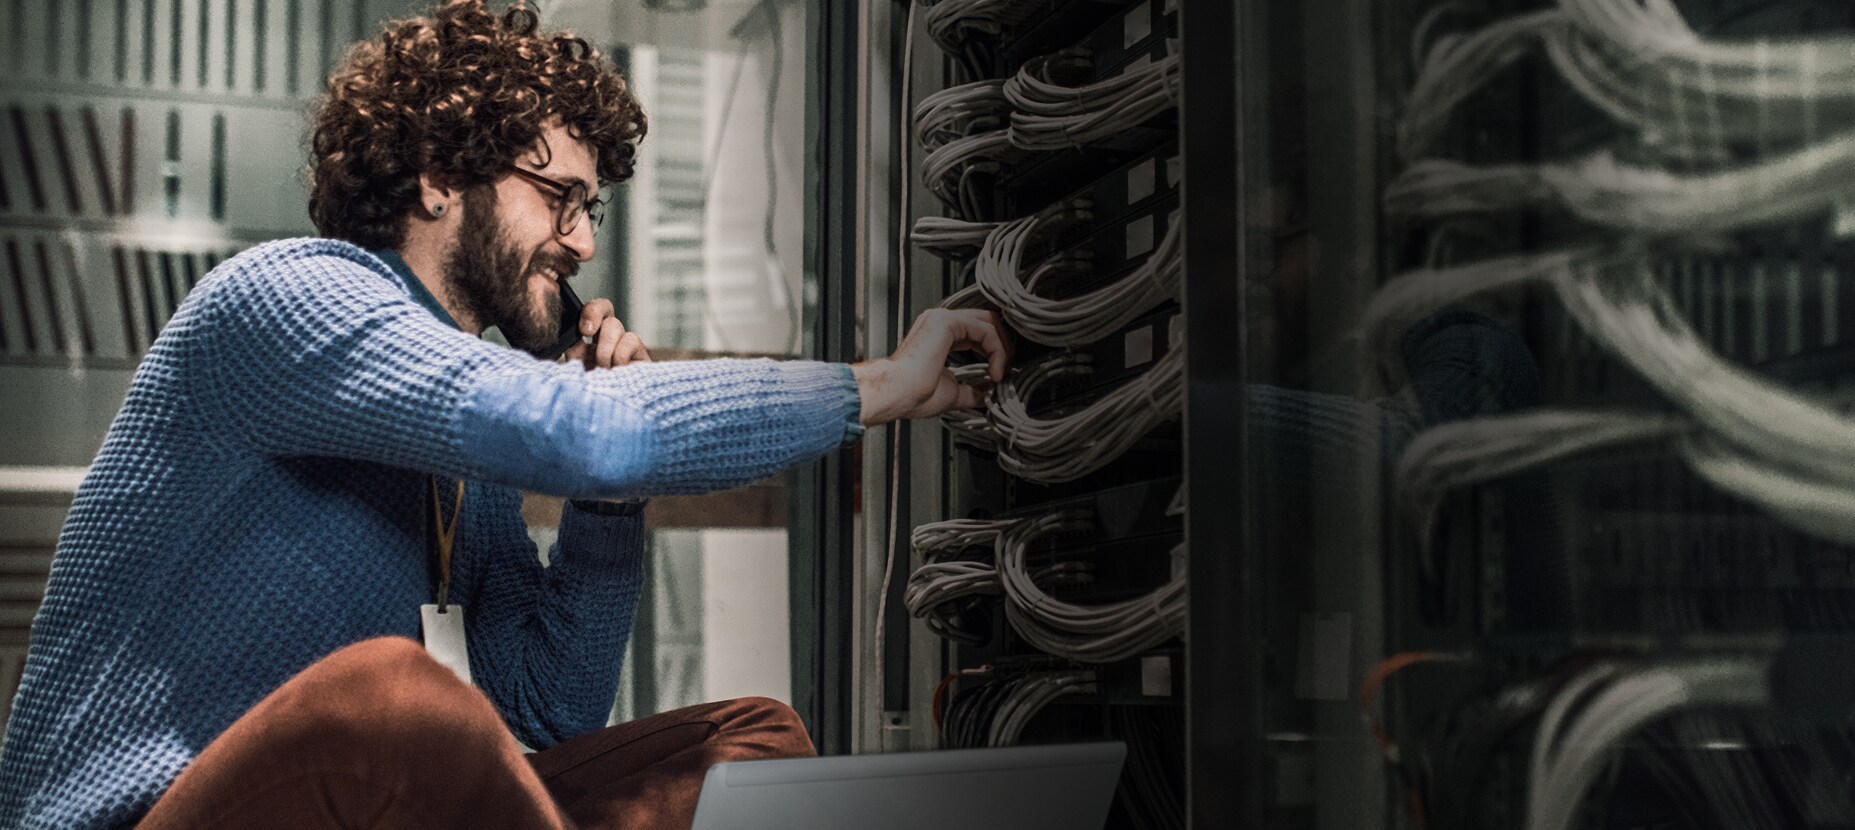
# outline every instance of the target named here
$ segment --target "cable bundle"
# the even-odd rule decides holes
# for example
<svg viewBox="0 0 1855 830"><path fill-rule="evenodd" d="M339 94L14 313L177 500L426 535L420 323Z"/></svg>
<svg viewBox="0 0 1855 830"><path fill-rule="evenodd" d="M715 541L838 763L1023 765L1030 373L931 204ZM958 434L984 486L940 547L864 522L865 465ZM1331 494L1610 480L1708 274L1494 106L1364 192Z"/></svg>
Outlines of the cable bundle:
<svg viewBox="0 0 1855 830"><path fill-rule="evenodd" d="M1025 641L1048 653L1087 663L1108 663L1134 656L1179 635L1183 629L1187 584L1182 572L1146 596L1096 605L1080 605L1059 600L1047 594L1042 586L1074 575L1078 569L1062 562L1032 569L1027 561L1030 544L1046 535L1091 529L1093 523L1080 511L1062 511L1030 519L993 521L957 520L918 527L912 541L925 562L911 577L903 599L912 616L942 620L941 605L970 596L1005 596L1007 620ZM993 562L948 560L943 554L986 544L993 546Z"/></svg>
<svg viewBox="0 0 1855 830"><path fill-rule="evenodd" d="M989 627L977 627L966 622L969 614L983 614L983 608L967 599L1000 596L1004 591L997 578L991 548L999 533L1016 520L953 520L919 526L911 536L911 547L924 561L911 576L904 591L904 605L912 615L925 620L930 629L943 638L971 645L983 644L991 637ZM967 549L981 546L987 548L985 560L958 559Z"/></svg>
<svg viewBox="0 0 1855 830"><path fill-rule="evenodd" d="M962 55L975 34L993 39L1009 27L1023 22L1044 5L1043 0L938 0L928 7L924 17L930 37L950 53Z"/></svg>
<svg viewBox="0 0 1855 830"><path fill-rule="evenodd" d="M1571 681L1548 706L1539 723L1532 756L1526 830L1571 830L1587 790L1612 760L1622 740L1653 721L1685 708L1726 705L1755 706L1764 704L1768 696L1765 664L1746 660L1704 659L1627 669L1616 664L1601 664Z"/></svg>
<svg viewBox="0 0 1855 830"><path fill-rule="evenodd" d="M1443 130L1456 106L1487 83L1489 79L1524 56L1551 30L1565 28L1558 11L1549 11L1530 13L1499 21L1469 35L1452 37L1438 43L1425 57L1397 128L1398 146L1405 159L1413 159L1429 147Z"/></svg>
<svg viewBox="0 0 1855 830"><path fill-rule="evenodd" d="M974 178L980 176L993 177L1024 158L1024 152L1011 146L1005 130L995 130L952 140L925 155L922 165L922 181L940 201L963 218L977 220L984 217L987 211L974 186Z"/></svg>
<svg viewBox="0 0 1855 830"><path fill-rule="evenodd" d="M1150 593L1136 598L1086 607L1061 601L1045 593L1031 577L1025 560L1030 542L1054 528L1059 530L1068 527L1060 520L1044 527L1037 522L1024 522L1004 532L998 541L999 573L1008 600L1007 617L1016 631L1028 642L1049 653L1088 663L1108 663L1129 658L1178 636L1183 630L1186 602L1186 579L1177 576Z"/></svg>
<svg viewBox="0 0 1855 830"><path fill-rule="evenodd" d="M1679 416L1624 411L1546 410L1454 421L1433 427L1417 435L1402 452L1396 472L1401 495L1422 527L1426 549L1433 533L1435 511L1450 490L1491 481L1561 460L1615 447L1670 439L1691 429L1691 423Z"/></svg>
<svg viewBox="0 0 1855 830"><path fill-rule="evenodd" d="M1458 266L1412 270L1393 278L1377 290L1361 314L1360 328L1376 354L1397 354L1396 335L1426 317L1474 295L1512 289L1520 286L1546 284L1576 266L1599 265L1612 260L1631 256L1611 246L1590 245L1489 259Z"/></svg>
<svg viewBox="0 0 1855 830"><path fill-rule="evenodd" d="M1065 378L1083 377L1092 373L1089 356L1075 353L1063 353L1013 369L1006 382L1027 390L1021 394L1029 394L1048 382ZM965 409L949 411L941 416L942 422L956 438L970 444L997 450L997 434L991 424L991 407L983 409ZM977 370L957 366L954 370L956 380L964 374L975 375ZM963 291L950 296L943 305L959 300L968 291ZM991 398L996 399L997 390L996 386Z"/></svg>
<svg viewBox="0 0 1855 830"><path fill-rule="evenodd" d="M1184 348L1174 347L1148 370L1073 413L1050 418L1032 416L1027 400L1041 384L1060 378L1089 374L1088 355L1066 353L1023 369L994 388L985 410L958 410L943 417L943 423L960 438L996 449L1001 468L1013 475L1043 484L1073 481L1107 464L1160 424L1176 418L1183 404Z"/></svg>
<svg viewBox="0 0 1855 830"><path fill-rule="evenodd" d="M993 230L1003 224L996 222L971 222L947 217L927 216L917 220L909 238L915 246L940 258L952 261L969 260L976 256Z"/></svg>
<svg viewBox="0 0 1855 830"><path fill-rule="evenodd" d="M1179 104L1180 58L1175 54L1083 86L1067 86L1048 80L1040 62L1030 62L1003 85L1003 93L1015 110L1010 117L1009 139L1012 145L1025 150L1059 150L1082 146L1141 125Z"/></svg>
<svg viewBox="0 0 1855 830"><path fill-rule="evenodd" d="M949 707L941 727L941 744L946 748L998 747L1014 745L1030 721L1053 701L1066 695L1090 693L1096 690L1094 673L1082 670L1030 671L961 692Z"/></svg>
<svg viewBox="0 0 1855 830"><path fill-rule="evenodd" d="M1665 155L1691 161L1720 162L1731 144L1767 145L1805 140L1850 127L1847 104L1855 101L1855 38L1843 35L1735 42L1700 39L1667 0L1561 0L1560 8L1502 20L1475 33L1441 42L1426 58L1399 129L1399 147L1405 158L1416 158L1442 130L1452 109L1505 67L1541 46L1558 74L1586 100L1633 129Z"/></svg>
<svg viewBox="0 0 1855 830"><path fill-rule="evenodd" d="M1019 679L1012 684L1009 692L994 715L987 744L994 747L1014 746L1024 728L1032 718L1059 697L1096 691L1093 672L1069 671L1033 674Z"/></svg>
<svg viewBox="0 0 1855 830"><path fill-rule="evenodd" d="M1715 355L1681 317L1673 302L1655 284L1645 252L1627 247L1589 248L1485 262L1459 268L1417 272L1390 282L1368 306L1366 327L1381 336L1389 320L1414 318L1482 291L1532 282L1551 287L1583 331L1644 378L1697 424L1703 432L1682 438L1676 445L1687 464L1711 484L1758 504L1779 519L1807 533L1842 542L1855 542L1855 419L1826 403L1801 395L1733 365Z"/></svg>
<svg viewBox="0 0 1855 830"><path fill-rule="evenodd" d="M1011 108L1003 93L1004 80L990 79L949 87L922 99L914 111L915 137L923 149L931 151L952 141L982 132L1002 130L1007 126Z"/></svg>
<svg viewBox="0 0 1855 830"><path fill-rule="evenodd" d="M1061 276L1075 264L1060 257L1048 257L1025 274L1022 263L1027 244L1048 226L1071 217L1070 211L1046 211L996 226L984 242L976 261L975 276L981 290L1017 332L1040 344L1062 346L1089 343L1107 337L1162 302L1177 297L1183 273L1182 222L1171 222L1157 248L1134 270L1111 283L1075 296L1052 298L1038 291L1052 276Z"/></svg>
<svg viewBox="0 0 1855 830"><path fill-rule="evenodd" d="M1825 213L1855 194L1855 133L1774 159L1717 173L1688 175L1618 163L1608 150L1573 164L1471 166L1449 161L1427 160L1415 163L1387 187L1383 204L1388 215L1421 219L1556 204L1587 221L1628 230L1657 233L1707 233L1802 219Z"/></svg>
<svg viewBox="0 0 1855 830"><path fill-rule="evenodd" d="M917 554L928 555L960 550L980 545L991 546L1003 530L1017 523L1016 519L991 520L963 519L920 525L911 534L910 541L911 547Z"/></svg>
<svg viewBox="0 0 1855 830"><path fill-rule="evenodd" d="M1628 80L1604 91L1594 102L1617 104L1613 113L1648 130L1686 123L1688 119L1746 120L1751 123L1719 124L1719 132L1754 140L1774 133L1808 136L1818 105L1855 103L1855 38L1844 34L1743 42L1703 39L1688 26L1670 0L1559 0L1562 13L1582 37L1624 68L1619 80Z"/></svg>

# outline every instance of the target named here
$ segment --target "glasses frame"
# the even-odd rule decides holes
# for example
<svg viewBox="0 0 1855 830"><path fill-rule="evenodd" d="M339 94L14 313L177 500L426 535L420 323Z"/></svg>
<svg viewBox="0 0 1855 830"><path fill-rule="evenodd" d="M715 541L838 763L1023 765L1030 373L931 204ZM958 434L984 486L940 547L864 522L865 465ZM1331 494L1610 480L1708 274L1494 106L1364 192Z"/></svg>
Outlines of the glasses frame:
<svg viewBox="0 0 1855 830"><path fill-rule="evenodd" d="M603 201L596 197L589 198L589 188L581 182L566 183L517 165L510 168L513 172L561 200L556 212L556 231L561 237L570 236L577 227L582 216L588 218L594 231L598 231L603 219Z"/></svg>

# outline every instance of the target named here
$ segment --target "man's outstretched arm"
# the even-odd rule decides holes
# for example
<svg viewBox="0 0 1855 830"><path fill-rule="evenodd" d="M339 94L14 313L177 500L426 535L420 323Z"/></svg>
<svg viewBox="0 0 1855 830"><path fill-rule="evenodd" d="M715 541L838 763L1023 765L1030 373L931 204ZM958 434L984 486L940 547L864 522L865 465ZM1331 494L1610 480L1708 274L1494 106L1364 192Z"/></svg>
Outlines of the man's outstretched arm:
<svg viewBox="0 0 1855 830"><path fill-rule="evenodd" d="M974 348L991 356L995 374L1003 372L1004 354L996 323L985 312L938 312L923 316L895 356L851 368L807 361L723 360L638 364L600 372L550 364L452 330L430 317L382 274L371 256L341 242L296 241L263 246L230 261L191 297L172 335L189 360L204 361L195 390L208 416L249 447L272 456L310 455L354 458L569 497L603 497L717 490L757 480L836 448L859 435L863 426L902 417L926 417L973 400L977 392L953 383L943 364L949 351Z"/></svg>

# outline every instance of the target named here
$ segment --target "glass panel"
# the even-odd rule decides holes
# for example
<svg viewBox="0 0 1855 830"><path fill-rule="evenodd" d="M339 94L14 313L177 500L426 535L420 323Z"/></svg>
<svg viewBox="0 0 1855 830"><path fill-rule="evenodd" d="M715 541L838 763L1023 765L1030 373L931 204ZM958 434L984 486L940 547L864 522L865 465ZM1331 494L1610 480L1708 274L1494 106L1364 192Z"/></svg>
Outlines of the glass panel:
<svg viewBox="0 0 1855 830"><path fill-rule="evenodd" d="M1817 709L1790 690L1828 683L1823 655L1846 646L1855 618L1845 431L1848 170L1815 165L1850 157L1855 90L1841 80L1855 11L1808 2L1326 0L1259 4L1246 37L1258 61L1251 240L1262 249L1244 283L1249 305L1250 547L1262 557L1268 664L1269 812L1282 827L1689 827L1835 824L1855 817L1847 792L1821 800L1810 783L1840 774L1851 735L1846 708Z"/></svg>
<svg viewBox="0 0 1855 830"><path fill-rule="evenodd" d="M583 295L611 297L628 329L638 332L659 360L738 355L793 356L802 342L797 297L802 296L803 171L805 7L789 4L551 2L539 5L544 26L568 27L618 58L650 121L634 180L606 191L612 203L600 240L601 254L582 271ZM641 609L615 718L637 717L710 700L747 695L791 699L791 679L784 483L775 479L712 499L657 499L647 600Z"/></svg>

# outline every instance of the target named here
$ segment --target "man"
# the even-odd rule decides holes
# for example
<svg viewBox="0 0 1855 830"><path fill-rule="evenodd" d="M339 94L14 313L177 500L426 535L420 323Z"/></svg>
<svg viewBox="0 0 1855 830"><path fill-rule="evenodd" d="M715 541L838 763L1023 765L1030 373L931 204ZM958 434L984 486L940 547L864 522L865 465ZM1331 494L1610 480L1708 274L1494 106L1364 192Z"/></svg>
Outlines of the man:
<svg viewBox="0 0 1855 830"><path fill-rule="evenodd" d="M560 284L594 254L597 185L625 180L646 121L608 61L577 38L537 32L534 14L520 7L496 17L475 0L451 0L431 17L397 22L353 51L334 75L314 119L311 212L324 238L266 243L229 260L199 284L151 348L69 512L0 759L0 827L687 827L703 770L718 760L811 753L810 743L790 709L765 699L724 702L603 730L642 579L638 504L604 499L714 490L761 478L854 441L865 426L975 404L978 391L955 384L944 363L952 350L980 350L997 380L1007 360L995 318L981 311L924 314L892 357L859 365L735 360L657 364L602 300L587 305L567 366L529 357L556 339ZM550 566L541 568L518 513L520 489L569 496ZM517 349L494 346L474 336L493 324ZM434 654L453 648L455 674L415 642L422 633ZM541 751L524 758L515 738Z"/></svg>

